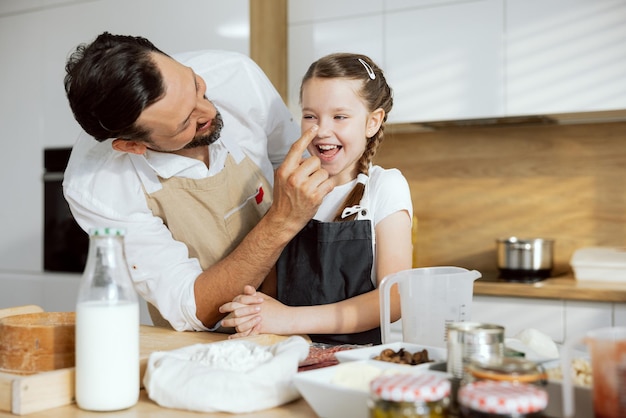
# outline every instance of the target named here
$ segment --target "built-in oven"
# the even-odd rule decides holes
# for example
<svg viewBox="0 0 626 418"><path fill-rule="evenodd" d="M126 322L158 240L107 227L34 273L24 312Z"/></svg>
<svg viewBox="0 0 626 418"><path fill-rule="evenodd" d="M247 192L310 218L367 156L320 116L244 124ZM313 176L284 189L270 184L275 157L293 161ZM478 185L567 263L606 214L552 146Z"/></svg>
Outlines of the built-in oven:
<svg viewBox="0 0 626 418"><path fill-rule="evenodd" d="M63 174L68 163L71 148L53 148L44 150L44 173L43 177L44 187L44 270L54 272L83 272L86 263L89 241L88 234L78 226L71 213L62 191Z"/></svg>

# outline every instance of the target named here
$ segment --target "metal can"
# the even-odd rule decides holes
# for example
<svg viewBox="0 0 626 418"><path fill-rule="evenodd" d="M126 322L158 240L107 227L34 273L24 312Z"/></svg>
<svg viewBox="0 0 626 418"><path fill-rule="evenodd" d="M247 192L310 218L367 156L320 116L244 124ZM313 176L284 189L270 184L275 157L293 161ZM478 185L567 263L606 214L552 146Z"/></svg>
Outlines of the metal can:
<svg viewBox="0 0 626 418"><path fill-rule="evenodd" d="M369 404L370 418L446 418L448 414L448 407L450 391L450 382L445 375L432 373L423 373L419 374L397 374L383 375L376 378L370 383L371 397Z"/></svg>
<svg viewBox="0 0 626 418"><path fill-rule="evenodd" d="M458 322L452 323L448 326L448 346L447 371L455 378L462 379L465 374L465 369L471 360L480 360L501 359L504 355L504 326L474 322Z"/></svg>
<svg viewBox="0 0 626 418"><path fill-rule="evenodd" d="M545 390L534 385L523 383L517 383L506 381L497 381L485 380L470 383L461 387L458 393L458 398L461 416L465 418L536 418L543 417L543 412L547 406L548 396Z"/></svg>

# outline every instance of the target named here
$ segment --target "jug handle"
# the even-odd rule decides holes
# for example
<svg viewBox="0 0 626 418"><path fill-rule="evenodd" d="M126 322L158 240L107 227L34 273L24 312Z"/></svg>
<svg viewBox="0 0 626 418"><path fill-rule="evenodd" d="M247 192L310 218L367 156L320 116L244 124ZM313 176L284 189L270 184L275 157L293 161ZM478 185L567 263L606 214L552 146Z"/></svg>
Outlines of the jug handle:
<svg viewBox="0 0 626 418"><path fill-rule="evenodd" d="M391 338L390 325L390 290L393 284L397 283L401 277L396 274L386 276L381 282L379 288L380 310L380 317L381 335L382 343L384 344L388 343Z"/></svg>

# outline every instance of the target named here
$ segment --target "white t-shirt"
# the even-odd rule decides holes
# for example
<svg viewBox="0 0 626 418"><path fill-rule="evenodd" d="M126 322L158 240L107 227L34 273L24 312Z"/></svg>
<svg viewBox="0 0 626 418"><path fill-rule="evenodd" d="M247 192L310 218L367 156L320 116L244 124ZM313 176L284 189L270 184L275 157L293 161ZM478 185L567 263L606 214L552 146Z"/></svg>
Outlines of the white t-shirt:
<svg viewBox="0 0 626 418"><path fill-rule="evenodd" d="M220 140L209 146L211 164L209 169L200 161L172 154L149 151L143 156L118 152L112 149L110 140L99 143L84 132L79 137L73 149L63 181L64 194L79 225L86 231L94 227L113 227L126 229L125 247L131 275L138 293L147 301L155 305L176 330L204 330L208 329L197 319L194 293L194 282L202 270L197 259L189 257L186 245L173 239L170 232L160 218L154 216L147 206L143 188L152 193L161 187L157 175L167 179L172 176L199 179L214 175L222 170L229 151L238 163L245 152L262 170L269 181L273 185L273 169L282 162L291 145L300 135L300 130L280 97L261 69L249 58L241 54L223 51L198 51L178 55L173 57L193 69L207 84L207 96L222 114L224 122ZM190 222L203 222L199 219Z"/></svg>
<svg viewBox="0 0 626 418"><path fill-rule="evenodd" d="M375 228L377 224L388 216L399 211L407 211L412 220L413 210L409 186L405 177L396 169L385 169L379 166L371 166L369 172L369 178L361 204L367 211L359 211L356 220L371 219L373 255L376 255L376 243ZM335 187L324 199L314 218L319 221L328 222L332 221L336 212L356 183L357 179L345 184ZM371 276L373 285L377 286L376 273L376 256L374 260Z"/></svg>

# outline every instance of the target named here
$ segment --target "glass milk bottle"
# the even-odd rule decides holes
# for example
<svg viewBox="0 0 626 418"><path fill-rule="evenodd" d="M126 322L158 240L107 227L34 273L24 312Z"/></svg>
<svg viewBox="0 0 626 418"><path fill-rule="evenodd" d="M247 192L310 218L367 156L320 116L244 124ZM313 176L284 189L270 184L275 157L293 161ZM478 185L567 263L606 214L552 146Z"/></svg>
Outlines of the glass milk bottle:
<svg viewBox="0 0 626 418"><path fill-rule="evenodd" d="M139 394L139 315L138 300L130 276L124 253L124 230L111 228L90 229L90 240L87 264L81 280L76 308L76 373L75 384L76 402L81 409L96 411L110 411L128 408L137 403Z"/></svg>

